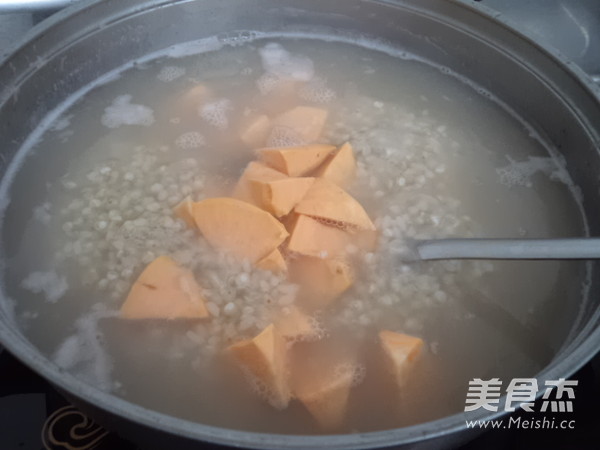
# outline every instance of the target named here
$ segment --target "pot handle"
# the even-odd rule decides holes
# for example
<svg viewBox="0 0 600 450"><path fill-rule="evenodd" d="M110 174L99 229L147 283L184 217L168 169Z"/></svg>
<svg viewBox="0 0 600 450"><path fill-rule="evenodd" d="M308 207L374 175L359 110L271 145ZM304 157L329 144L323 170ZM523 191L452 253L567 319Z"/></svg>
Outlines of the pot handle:
<svg viewBox="0 0 600 450"><path fill-rule="evenodd" d="M55 11L66 7L74 3L79 0L0 0L0 14L17 13L25 13L48 12Z"/></svg>

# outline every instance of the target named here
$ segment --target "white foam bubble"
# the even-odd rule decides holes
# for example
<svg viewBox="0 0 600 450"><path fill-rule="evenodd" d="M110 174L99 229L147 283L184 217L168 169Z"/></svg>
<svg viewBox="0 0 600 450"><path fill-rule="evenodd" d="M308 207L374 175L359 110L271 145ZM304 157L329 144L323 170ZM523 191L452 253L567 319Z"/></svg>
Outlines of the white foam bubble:
<svg viewBox="0 0 600 450"><path fill-rule="evenodd" d="M266 95L274 91L281 84L283 80L278 76L274 74L270 73L265 73L257 79L256 84L261 94Z"/></svg>
<svg viewBox="0 0 600 450"><path fill-rule="evenodd" d="M109 128L117 128L123 125L134 125L149 126L154 123L154 114L152 109L144 105L134 104L130 103L132 95L122 95L115 98L112 104L106 108L102 117L101 121L103 125Z"/></svg>
<svg viewBox="0 0 600 450"><path fill-rule="evenodd" d="M99 309L97 311L79 318L75 323L76 333L66 338L53 355L53 361L61 368L71 371L80 378L97 388L107 391L111 390L114 385L111 380L112 363L102 342L102 335L98 326L98 321L103 318L115 316L115 314Z"/></svg>
<svg viewBox="0 0 600 450"><path fill-rule="evenodd" d="M55 352L54 359L55 363L59 366L67 369L73 367L76 363L78 359L78 355L80 351L79 341L77 335L72 335L64 340L59 349Z"/></svg>
<svg viewBox="0 0 600 450"><path fill-rule="evenodd" d="M38 206L33 209L33 218L39 222L45 225L49 225L51 218L50 210L51 206L50 203L46 202Z"/></svg>
<svg viewBox="0 0 600 450"><path fill-rule="evenodd" d="M331 89L327 86L326 80L319 78L315 78L307 84L300 90L299 95L302 99L315 103L326 104L330 102L336 98L336 93Z"/></svg>
<svg viewBox="0 0 600 450"><path fill-rule="evenodd" d="M342 363L338 365L334 368L334 376L337 378L343 378L350 377L352 381L351 382L351 386L355 387L363 382L365 378L366 374L366 368L364 365L356 363L350 363Z"/></svg>
<svg viewBox="0 0 600 450"><path fill-rule="evenodd" d="M232 108L230 99L220 99L203 105L199 110L200 116L209 124L221 130L225 130L229 124L228 113Z"/></svg>
<svg viewBox="0 0 600 450"><path fill-rule="evenodd" d="M270 404L270 405L276 409L281 410L286 409L287 403L282 401L279 395L273 392L273 390L259 378L254 375L248 370L244 367L242 370L247 381L252 391L263 400Z"/></svg>
<svg viewBox="0 0 600 450"><path fill-rule="evenodd" d="M302 145L308 143L303 139L302 139L296 131L288 127L280 126L275 126L272 130L267 140L267 147L290 147Z"/></svg>
<svg viewBox="0 0 600 450"><path fill-rule="evenodd" d="M175 80L185 75L187 70L183 67L175 66L163 66L157 75L157 80L164 82L170 82Z"/></svg>
<svg viewBox="0 0 600 450"><path fill-rule="evenodd" d="M312 342L321 340L327 337L328 333L320 319L314 316L308 318L310 329L310 333L300 334L295 336L291 338L288 342L290 346L300 342Z"/></svg>
<svg viewBox="0 0 600 450"><path fill-rule="evenodd" d="M59 275L53 271L42 272L31 272L21 283L22 287L36 294L43 293L47 302L55 303L65 294L69 287L65 277Z"/></svg>
<svg viewBox="0 0 600 450"><path fill-rule="evenodd" d="M263 68L265 71L281 78L302 81L310 81L314 75L314 65L311 59L301 55L294 55L287 51L280 44L270 43L259 49Z"/></svg>
<svg viewBox="0 0 600 450"><path fill-rule="evenodd" d="M184 133L178 137L175 141L176 146L183 149L192 149L199 148L205 145L205 140L203 136L198 132L193 131Z"/></svg>
<svg viewBox="0 0 600 450"><path fill-rule="evenodd" d="M566 183L569 181L568 177L557 163L555 159L551 157L528 157L528 159L523 161L516 161L508 156L509 165L495 169L500 178L501 183L509 187L518 185L523 186L531 186L532 182L531 177L538 173L545 174L554 180Z"/></svg>

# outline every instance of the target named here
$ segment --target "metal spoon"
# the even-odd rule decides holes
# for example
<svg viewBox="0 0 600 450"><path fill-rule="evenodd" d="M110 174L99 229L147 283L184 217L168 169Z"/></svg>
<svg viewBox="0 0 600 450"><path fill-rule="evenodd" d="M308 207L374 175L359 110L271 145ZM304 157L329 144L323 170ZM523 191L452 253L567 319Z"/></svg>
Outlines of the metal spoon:
<svg viewBox="0 0 600 450"><path fill-rule="evenodd" d="M490 259L551 260L574 259L600 259L600 238L533 239L481 239L462 238L452 239L413 240L408 242L408 253L401 255L404 260L414 261L423 260L459 259Z"/></svg>

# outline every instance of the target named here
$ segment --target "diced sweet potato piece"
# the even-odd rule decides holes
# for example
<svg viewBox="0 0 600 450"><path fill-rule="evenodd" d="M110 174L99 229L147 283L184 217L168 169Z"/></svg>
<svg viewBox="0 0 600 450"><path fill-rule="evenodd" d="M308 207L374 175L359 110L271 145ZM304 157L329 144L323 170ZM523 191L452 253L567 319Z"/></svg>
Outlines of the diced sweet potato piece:
<svg viewBox="0 0 600 450"><path fill-rule="evenodd" d="M260 199L255 196L249 180L269 181L288 178L286 175L260 162L251 161L246 167L234 189L232 196L235 198L248 202L260 207Z"/></svg>
<svg viewBox="0 0 600 450"><path fill-rule="evenodd" d="M313 372L314 376L310 379L305 379L294 383L294 394L298 399L307 409L319 425L323 430L332 431L338 429L342 424L346 414L350 392L354 382L355 376L355 372L349 368L348 370L329 370Z"/></svg>
<svg viewBox="0 0 600 450"><path fill-rule="evenodd" d="M287 265L279 249L274 249L273 251L263 258L256 263L256 267L263 270L268 270L274 272L287 272Z"/></svg>
<svg viewBox="0 0 600 450"><path fill-rule="evenodd" d="M196 227L192 209L193 202L190 196L188 196L176 206L175 206L174 210L174 214L185 222L188 227L192 228Z"/></svg>
<svg viewBox="0 0 600 450"><path fill-rule="evenodd" d="M268 137L271 130L271 120L265 115L263 114L253 118L243 126L243 129L240 135L241 140L248 146L252 148L257 148L265 146Z"/></svg>
<svg viewBox="0 0 600 450"><path fill-rule="evenodd" d="M286 239L288 233L283 225L269 213L251 204L232 198L211 198L193 204L193 214L197 227L212 246L228 251L240 259L247 259L254 263L268 255Z"/></svg>
<svg viewBox="0 0 600 450"><path fill-rule="evenodd" d="M390 368L394 376L399 387L404 386L417 358L419 355L423 346L423 340L419 338L404 334L385 330L379 332L379 339Z"/></svg>
<svg viewBox="0 0 600 450"><path fill-rule="evenodd" d="M204 318L209 316L201 290L190 271L181 267L168 256L160 256L148 265L135 282L120 310L120 317L127 319L193 319Z"/></svg>
<svg viewBox="0 0 600 450"><path fill-rule="evenodd" d="M295 213L292 211L291 213L287 215L280 218L279 219L289 233L291 234L298 218L300 215Z"/></svg>
<svg viewBox="0 0 600 450"><path fill-rule="evenodd" d="M277 180L270 180L250 179L249 182L252 191L259 202L261 207L275 215L277 218L288 214L304 196L313 183L315 178L307 177L291 177Z"/></svg>
<svg viewBox="0 0 600 450"><path fill-rule="evenodd" d="M317 309L325 307L347 290L353 284L354 278L354 274L350 265L342 259L325 259L309 257L299 257L291 262L290 267L290 278L301 285L301 290L300 295L305 305L311 308Z"/></svg>
<svg viewBox="0 0 600 450"><path fill-rule="evenodd" d="M291 252L322 258L329 258L343 256L351 252L352 248L368 252L374 251L377 244L377 230L347 230L334 226L326 225L318 220L303 214L294 214L287 216L285 224L287 229L290 233L290 238L287 244L287 249Z"/></svg>
<svg viewBox="0 0 600 450"><path fill-rule="evenodd" d="M202 84L197 84L185 92L180 98L194 103L194 106L198 106L198 104L209 98L211 94L210 89L206 86Z"/></svg>
<svg viewBox="0 0 600 450"><path fill-rule="evenodd" d="M275 326L286 339L295 340L293 339L309 340L317 336L318 332L315 320L295 306L291 305L286 312L283 312L278 315L275 321Z"/></svg>
<svg viewBox="0 0 600 450"><path fill-rule="evenodd" d="M321 135L328 116L328 112L321 108L306 106L299 106L285 112L278 116L273 120L274 130L282 129L288 132L299 140L306 143L311 143L319 139Z"/></svg>
<svg viewBox="0 0 600 450"><path fill-rule="evenodd" d="M211 96L209 88L202 84L197 84L179 96L170 104L169 108L170 114L174 117L178 117L186 123L197 121L199 113L199 108L209 100Z"/></svg>
<svg viewBox="0 0 600 450"><path fill-rule="evenodd" d="M354 179L356 175L356 159L355 159L352 147L349 143L346 143L332 155L328 159L317 171L316 176L330 180L342 188L346 188Z"/></svg>
<svg viewBox="0 0 600 450"><path fill-rule="evenodd" d="M277 409L284 409L288 405L291 395L287 370L287 345L285 339L276 329L273 325L269 325L258 335L252 339L242 341L232 345L228 349L230 353L242 368L266 387L268 391L268 402Z"/></svg>
<svg viewBox="0 0 600 450"><path fill-rule="evenodd" d="M351 227L355 227L364 230L376 230L374 225L361 205L351 196L341 188L334 183L325 179L317 178L302 200L298 203L294 209L295 212L325 220L336 222L340 222Z"/></svg>
<svg viewBox="0 0 600 450"><path fill-rule="evenodd" d="M318 221L308 216L298 214L293 225L290 227L290 238L287 244L288 251L308 256L323 258L329 258L342 256L346 253L348 245L351 243L351 235L342 229L325 225Z"/></svg>
<svg viewBox="0 0 600 450"><path fill-rule="evenodd" d="M376 249L378 234L376 230L361 230L345 228L344 223L328 223L312 217L296 213L292 213L280 219L290 234L290 238L287 243L287 249L291 252L313 257L328 258L342 256L352 253L357 250L371 252Z"/></svg>
<svg viewBox="0 0 600 450"><path fill-rule="evenodd" d="M310 145L292 147L272 148L265 148L257 150L259 157L269 166L291 177L298 177L307 174L318 167L336 147L329 145L315 144Z"/></svg>

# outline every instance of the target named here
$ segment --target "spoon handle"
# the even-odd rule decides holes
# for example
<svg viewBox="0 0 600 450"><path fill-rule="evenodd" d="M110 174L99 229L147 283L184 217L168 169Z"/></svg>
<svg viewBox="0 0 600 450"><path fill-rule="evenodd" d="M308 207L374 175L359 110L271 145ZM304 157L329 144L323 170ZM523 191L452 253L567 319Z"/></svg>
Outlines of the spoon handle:
<svg viewBox="0 0 600 450"><path fill-rule="evenodd" d="M423 240L414 242L414 250L419 259L424 260L457 259L528 259L532 260L547 259L555 260L568 259L600 259L600 238L566 238L564 239L443 239Z"/></svg>

